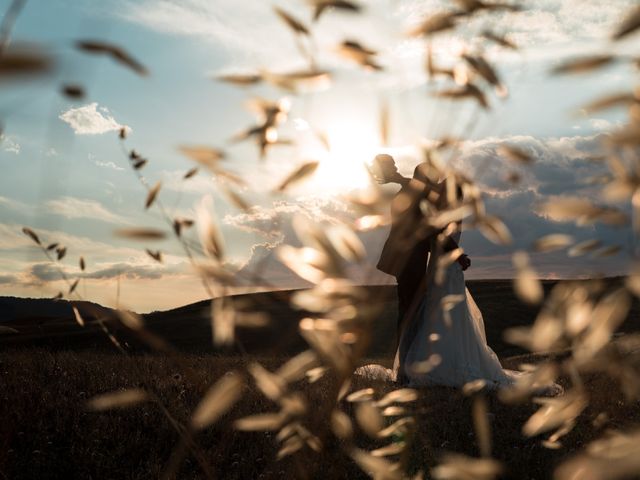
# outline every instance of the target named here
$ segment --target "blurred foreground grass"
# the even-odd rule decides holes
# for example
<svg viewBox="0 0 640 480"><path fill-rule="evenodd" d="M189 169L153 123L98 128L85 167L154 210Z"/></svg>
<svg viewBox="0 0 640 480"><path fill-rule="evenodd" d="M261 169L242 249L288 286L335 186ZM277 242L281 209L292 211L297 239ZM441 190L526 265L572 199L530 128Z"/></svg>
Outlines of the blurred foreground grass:
<svg viewBox="0 0 640 480"><path fill-rule="evenodd" d="M145 403L131 408L97 412L86 410L86 400L98 394L125 388L142 388L155 394L177 422L185 424L207 387L230 370L245 368L248 362L257 360L272 371L286 359L255 357L223 357L183 354L180 359L181 369L169 358L157 355L122 356L102 353L54 352L36 349L0 352L0 477L13 479L84 478L144 479L160 478L180 438L156 403ZM232 479L275 478L368 478L347 455L336 438L327 437L322 454L306 449L291 457L276 461L278 446L271 432L241 432L233 430L232 421L243 416L274 411L278 408L251 385L238 403L221 421L197 435L198 455L210 465L216 478ZM562 439L563 449L551 450L541 446L542 437L526 438L520 428L537 407L529 402L521 405L505 405L492 395L488 398L494 456L507 465L506 478L549 478L559 462L610 428L626 430L640 423L640 409L637 402L626 403L615 382L603 374L585 376L585 386L591 398L589 407L577 420L577 427ZM409 462L412 471L432 468L447 451L479 456L471 414L471 400L457 390L444 387L421 388L421 399L414 405L417 424ZM309 400L310 410L329 404L327 378L312 384L303 381L295 388ZM204 477L195 455L191 454L182 462L177 477L183 479ZM357 432L355 444L370 449L385 445ZM374 386L379 394L394 389L393 385L373 385L355 380L352 389ZM514 357L503 362L508 368L526 361L536 361L536 357ZM196 375L187 380L181 368L191 367ZM343 410L352 414L351 405L343 401ZM323 426L308 424L313 432ZM315 422L312 411L309 422Z"/></svg>

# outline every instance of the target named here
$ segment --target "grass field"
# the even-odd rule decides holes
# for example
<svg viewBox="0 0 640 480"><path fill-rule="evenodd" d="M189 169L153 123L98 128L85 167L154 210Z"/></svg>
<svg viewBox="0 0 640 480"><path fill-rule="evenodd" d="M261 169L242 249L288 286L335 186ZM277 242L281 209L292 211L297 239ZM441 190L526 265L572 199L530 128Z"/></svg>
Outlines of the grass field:
<svg viewBox="0 0 640 480"><path fill-rule="evenodd" d="M281 445L274 432L240 432L233 429L233 421L246 416L277 411L278 406L262 394L251 380L241 399L221 420L189 439L188 449L184 443L186 429L194 409L209 387L231 370L246 372L246 367L255 360L272 371L305 346L296 333L297 320L305 313L293 311L287 304L288 292L281 293L275 298L266 293L242 299L268 308L273 322L264 332L247 331L242 338L253 352L245 354L213 352L206 306L198 304L146 316L148 328L179 347L174 355L162 355L132 348L128 354L119 353L92 328L80 329L70 318L5 321L21 333L3 337L0 370L0 479L46 479L50 478L133 479L159 478L175 465L175 478L265 479L270 478L369 478L347 453L354 447L370 450L386 446L390 441L372 440L356 426L352 443L334 437L327 423L335 392L330 373L315 383L300 381L293 385L308 408L300 424L316 435L323 445L320 453L306 447L292 456L276 459ZM529 438L522 434L522 426L538 407L529 401L516 405L503 403L495 394L486 394L493 456L505 464L504 478L550 478L557 465L609 429L629 430L640 425L638 402L626 400L615 381L605 374L582 375L590 405L577 419L576 427L561 440L562 448L552 449L543 446L544 436ZM471 410L478 397L466 397L459 390L443 387L421 388L419 400L408 407L407 413L415 416L413 435L393 436L390 443L407 442L410 446L402 459L408 473L429 472L449 451L478 458L480 452ZM516 301L508 281L472 282L468 285L484 314L488 341L508 369L549 359L544 356L521 355L522 350L503 342L502 333L507 327L532 323L537 311ZM373 335L373 346L369 357L388 363L395 316L392 287L378 287L381 301L387 302ZM86 402L97 394L138 387L154 395L155 401L105 412L90 411ZM621 331L640 331L636 304ZM380 382L374 386L377 398L398 387ZM341 400L338 407L354 418L354 404ZM368 387L362 379L355 379L350 390ZM568 388L572 383L565 376L559 380ZM387 425L396 419L388 416Z"/></svg>
<svg viewBox="0 0 640 480"><path fill-rule="evenodd" d="M156 403L147 403L127 409L99 412L87 411L86 400L94 395L123 388L141 387L154 393L179 424L185 424L205 389L227 371L244 368L249 358L182 355L178 366L166 357L152 355L128 356L94 353L51 352L39 350L3 351L0 360L0 474L8 479L81 478L158 479L169 463L180 437ZM177 478L200 478L204 476L198 458L209 466L215 478L234 479L263 478L368 478L345 453L340 441L329 435L325 436L323 453L319 454L309 449L277 461L277 443L270 432L237 432L232 427L232 420L248 415L276 410L275 405L250 386L241 400L222 420L196 437L197 453L189 453L181 463ZM488 397L494 456L507 465L506 478L549 478L556 464L609 427L628 429L640 422L640 410L635 402L627 403L611 379L595 375L585 379L591 402L575 428L564 440L562 449L551 450L541 446L541 438L526 439L521 432L522 425L536 408L531 404L505 405L494 396ZM471 399L453 388L424 388L413 409L417 426L408 464L411 471L427 470L435 465L443 453L450 451L479 456L471 415ZM301 382L297 387L315 409L327 402L326 379L313 384ZM354 444L367 449L384 446L358 432ZM282 362L274 358L259 358L259 362L272 369ZM196 381L186 381L185 366L197 373ZM592 422L604 411L608 420L595 427ZM532 358L513 358L505 363L510 366ZM325 425L306 425L313 431L325 431ZM388 385L377 385L380 394L393 388ZM349 413L352 405L342 401L342 408Z"/></svg>

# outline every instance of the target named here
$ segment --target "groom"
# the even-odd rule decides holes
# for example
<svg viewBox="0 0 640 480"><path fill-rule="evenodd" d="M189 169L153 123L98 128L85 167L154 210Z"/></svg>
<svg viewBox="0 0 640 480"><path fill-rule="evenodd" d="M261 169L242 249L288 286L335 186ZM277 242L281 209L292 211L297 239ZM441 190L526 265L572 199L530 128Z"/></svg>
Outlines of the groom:
<svg viewBox="0 0 640 480"><path fill-rule="evenodd" d="M398 172L394 158L386 154L380 154L375 157L373 165L373 175L380 184L396 183L402 186L391 202L391 229L380 256L377 268L385 273L395 276L397 281L398 307L399 312L397 324L397 342L406 323L418 306L424 284L428 258L430 253L431 240L439 231L427 232L421 224L423 216L419 203L439 188L423 173L423 165L419 165L415 168L413 178L404 177ZM457 259L464 271L470 266L470 259L464 254ZM444 246L445 252L459 247L451 238Z"/></svg>

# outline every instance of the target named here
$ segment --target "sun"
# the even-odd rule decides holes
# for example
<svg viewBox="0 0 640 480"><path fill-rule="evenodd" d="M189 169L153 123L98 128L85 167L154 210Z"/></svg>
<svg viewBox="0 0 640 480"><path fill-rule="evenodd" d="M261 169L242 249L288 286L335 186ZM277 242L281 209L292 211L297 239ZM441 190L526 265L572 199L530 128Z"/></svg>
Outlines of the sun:
<svg viewBox="0 0 640 480"><path fill-rule="evenodd" d="M318 149L314 152L320 163L312 181L315 187L327 193L338 193L366 187L370 181L366 166L370 163L375 155L381 152L380 140L375 131L357 123L347 122L334 122L326 128L326 138L329 149L324 148Z"/></svg>

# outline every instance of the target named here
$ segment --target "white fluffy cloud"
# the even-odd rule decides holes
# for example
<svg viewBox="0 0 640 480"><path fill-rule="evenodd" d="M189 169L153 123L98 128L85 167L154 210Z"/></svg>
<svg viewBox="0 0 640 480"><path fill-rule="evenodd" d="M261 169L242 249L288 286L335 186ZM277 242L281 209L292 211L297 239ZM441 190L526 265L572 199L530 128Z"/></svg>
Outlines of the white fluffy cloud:
<svg viewBox="0 0 640 480"><path fill-rule="evenodd" d="M505 138L490 138L480 141L466 143L455 165L475 180L483 191L488 212L503 219L514 237L514 244L507 248L490 243L476 230L466 227L461 244L472 258L473 266L467 273L468 278L508 278L514 275L510 256L516 249L530 249L535 240L550 233L565 233L573 236L577 242L596 238L604 245L620 245L625 248L629 230L600 225L579 227L571 223L558 223L537 212L536 206L559 196L582 196L598 202L599 186L589 182L590 178L599 176L606 172L606 164L596 159L600 153L601 135L541 139L528 136L516 136ZM285 287L302 286L303 282L279 263L274 254L275 247L282 243L300 245L290 225L293 215L304 215L316 223L331 223L348 216L348 206L337 200L309 198L293 202L275 202L271 208L256 208L253 212L226 216L223 221L227 225L262 237L267 243L257 243L252 250L250 259L241 270L244 277L253 279L252 272L257 272L272 285ZM533 254L532 260L540 275L547 278L585 276L597 274L616 275L626 272L628 259L624 254L603 258L588 257L570 258L562 251L545 254ZM354 278L365 283L385 283L393 280L371 267L376 263L388 232L386 228L358 234L367 250L367 264L352 271ZM530 166L518 165L499 155L499 147L506 143L526 151L534 160ZM517 172L522 180L517 185L507 179L510 172Z"/></svg>
<svg viewBox="0 0 640 480"><path fill-rule="evenodd" d="M94 162L96 166L98 166L102 168L106 168L118 171L122 171L125 169L124 168L117 165L112 161L108 161L104 162L99 160L95 160Z"/></svg>
<svg viewBox="0 0 640 480"><path fill-rule="evenodd" d="M271 241L276 240L283 241L283 229L287 229L292 217L297 214L303 214L316 222L335 223L340 217L344 218L348 212L348 206L343 202L337 199L322 197L308 197L297 202L283 201L275 201L270 209L256 205L250 213L228 214L223 219L223 223L249 233L257 234Z"/></svg>
<svg viewBox="0 0 640 480"><path fill-rule="evenodd" d="M119 123L110 114L108 109L104 107L98 107L97 101L84 106L75 108L71 108L59 115L60 119L71 126L75 133L81 135L95 135L118 130L122 128L130 129L126 126Z"/></svg>
<svg viewBox="0 0 640 480"><path fill-rule="evenodd" d="M455 167L463 171L481 185L484 191L492 195L508 196L516 193L531 192L536 195L563 194L580 192L592 196L597 195L597 188L588 182L590 178L606 172L606 166L597 160L602 153L602 135L578 136L542 139L524 135L505 138L490 137L482 140L465 142L461 154L454 162ZM524 166L510 160L499 152L502 144L514 146L527 154L533 161L530 166ZM522 181L515 185L508 180L511 173L517 173Z"/></svg>
<svg viewBox="0 0 640 480"><path fill-rule="evenodd" d="M21 146L14 137L2 134L0 137L1 146L3 151L15 154L19 154L21 150Z"/></svg>
<svg viewBox="0 0 640 480"><path fill-rule="evenodd" d="M295 216L305 216L315 224L327 226L344 222L349 224L353 214L346 203L340 200L331 198L307 197L294 202L286 201L276 201L271 208L255 208L252 212L226 216L222 221L227 225L233 226L241 230L263 236L269 241L254 245L248 261L239 271L239 278L259 283L258 278L263 279L269 286L286 287L290 288L310 285L288 269L276 258L275 251L278 246L284 244L300 246L300 242L292 227L292 221ZM367 258L363 264L350 267L349 274L352 279L363 284L383 284L392 282L391 277L370 267L376 263L387 233L385 228L357 234L366 248Z"/></svg>
<svg viewBox="0 0 640 480"><path fill-rule="evenodd" d="M296 54L290 33L273 12L271 3L246 0L146 0L138 1L128 0L123 16L129 20L155 30L175 34L202 37L236 53L242 53L255 60L266 54L276 59ZM554 46L604 39L635 3L631 0L619 0L613 3L596 0L540 0L527 4L524 12L493 14L492 23L498 22L499 28L509 32L513 40L522 47L538 47L549 50ZM442 9L451 9L450 0L400 0L392 3L387 0L368 0L361 15L331 13L313 25L317 41L322 43L326 40L337 41L339 37L351 36L373 44L377 49L404 56L418 50L403 34L408 25L413 25ZM298 1L290 1L282 6L306 23L311 24L311 8ZM471 21L468 31L475 31L486 26L487 16L480 16Z"/></svg>
<svg viewBox="0 0 640 480"><path fill-rule="evenodd" d="M120 277L124 279L160 279L165 275L183 273L186 264L173 265L170 267L158 263L142 262L128 262L113 262L98 264L90 271L78 273L75 267L63 269L67 274L75 274L83 278L88 279L106 280ZM59 280L61 275L61 267L50 263L34 263L27 267L27 282L31 281L36 282Z"/></svg>
<svg viewBox="0 0 640 480"><path fill-rule="evenodd" d="M45 203L46 208L52 213L63 216L70 219L83 218L88 218L116 224L129 224L130 222L122 216L114 214L108 210L102 205L96 201L92 200L75 198L75 197L64 196L57 199L50 200Z"/></svg>

